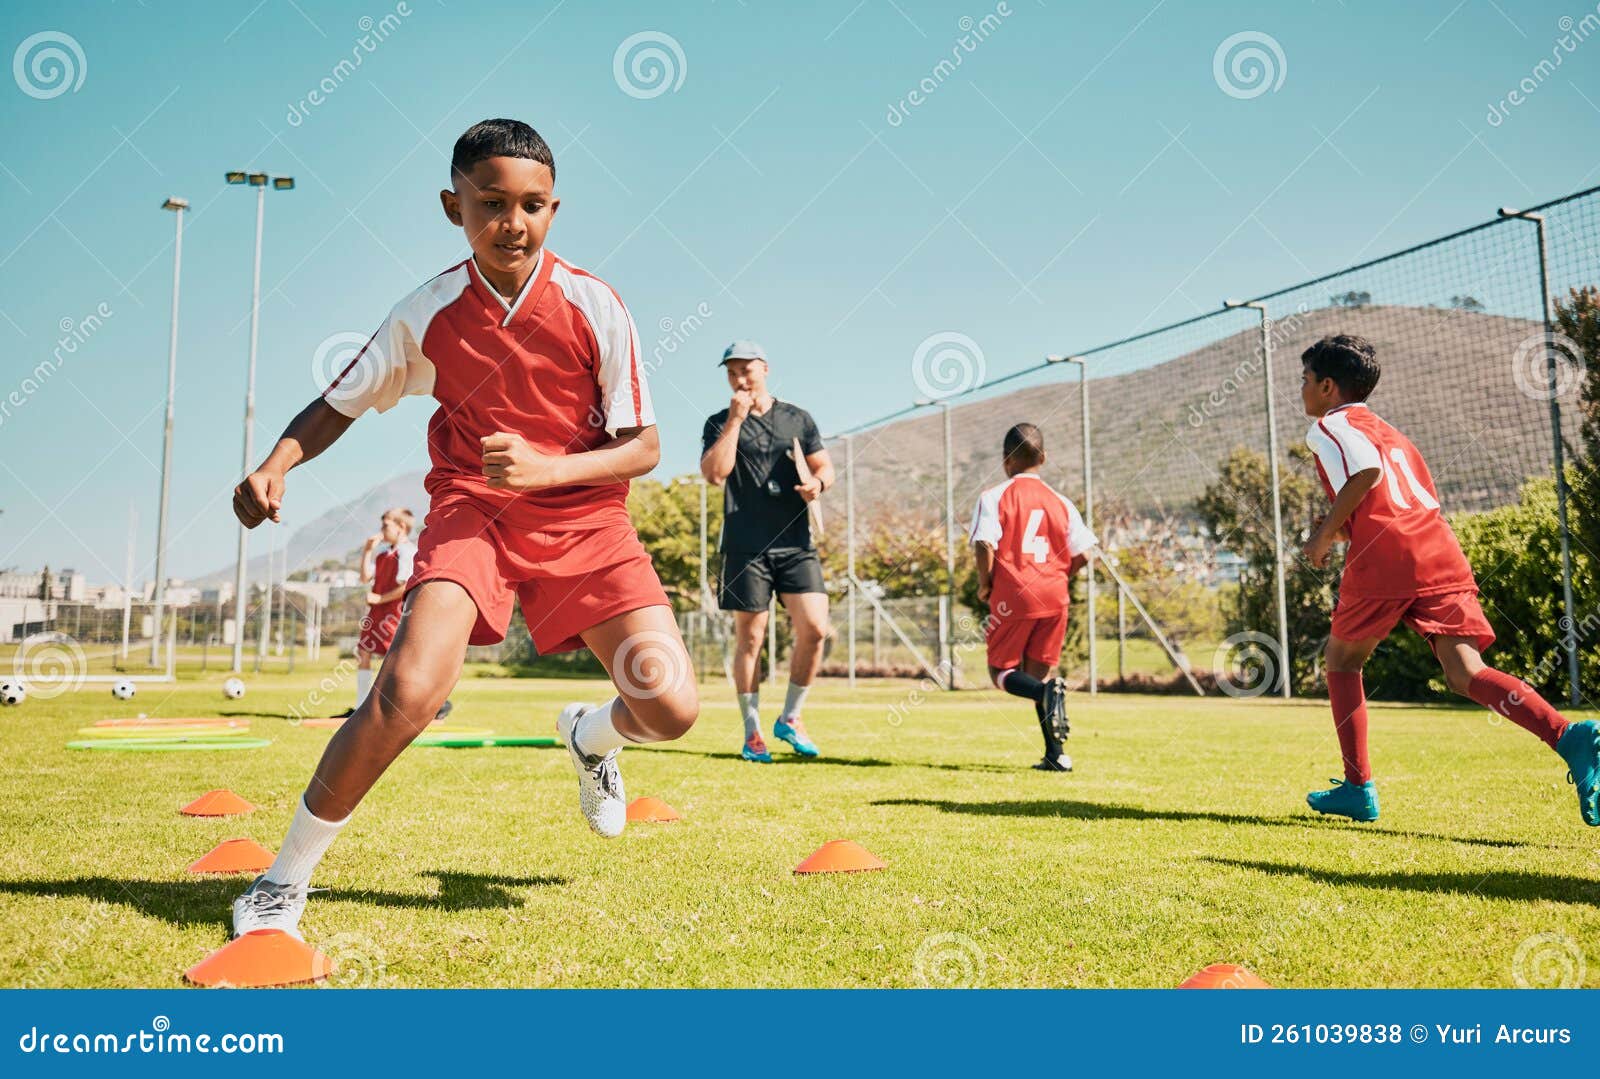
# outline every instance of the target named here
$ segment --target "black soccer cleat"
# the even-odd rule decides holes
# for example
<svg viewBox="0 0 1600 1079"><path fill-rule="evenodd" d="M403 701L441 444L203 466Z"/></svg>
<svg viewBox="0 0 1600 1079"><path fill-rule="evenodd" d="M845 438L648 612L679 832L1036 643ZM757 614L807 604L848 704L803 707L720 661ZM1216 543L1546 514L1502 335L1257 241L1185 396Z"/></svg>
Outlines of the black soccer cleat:
<svg viewBox="0 0 1600 1079"><path fill-rule="evenodd" d="M1070 724L1066 711L1066 697L1064 683L1060 678L1053 678L1046 682L1044 696L1035 709L1046 743L1051 746L1062 745L1070 736Z"/></svg>
<svg viewBox="0 0 1600 1079"><path fill-rule="evenodd" d="M1063 752L1056 756L1046 756L1032 766L1032 769L1048 772L1069 773L1073 770L1070 756Z"/></svg>

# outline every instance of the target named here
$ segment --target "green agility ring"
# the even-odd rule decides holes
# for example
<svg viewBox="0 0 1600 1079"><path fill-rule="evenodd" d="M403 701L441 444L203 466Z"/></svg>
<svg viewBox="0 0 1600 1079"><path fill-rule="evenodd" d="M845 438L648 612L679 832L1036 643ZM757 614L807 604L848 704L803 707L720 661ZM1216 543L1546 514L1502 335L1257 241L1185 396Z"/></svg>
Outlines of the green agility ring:
<svg viewBox="0 0 1600 1079"><path fill-rule="evenodd" d="M67 742L67 748L78 750L96 750L130 752L209 751L253 749L271 745L271 739L230 737L219 739L187 738L167 739L136 738L132 739L98 739Z"/></svg>
<svg viewBox="0 0 1600 1079"><path fill-rule="evenodd" d="M560 744L556 738L539 736L533 737L511 736L467 737L440 734L419 736L413 744L418 746L452 748L538 747L553 747Z"/></svg>

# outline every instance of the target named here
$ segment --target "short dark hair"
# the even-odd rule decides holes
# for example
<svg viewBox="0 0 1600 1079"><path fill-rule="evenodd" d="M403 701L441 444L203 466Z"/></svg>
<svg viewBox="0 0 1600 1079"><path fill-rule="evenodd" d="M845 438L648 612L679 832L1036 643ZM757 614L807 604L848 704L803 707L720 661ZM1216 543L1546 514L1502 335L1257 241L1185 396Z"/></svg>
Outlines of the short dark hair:
<svg viewBox="0 0 1600 1079"><path fill-rule="evenodd" d="M549 146L536 130L526 123L510 119L498 118L480 121L466 130L455 142L451 162L452 174L464 174L480 162L490 157L508 157L528 159L541 163L550 169L553 179L555 172L555 163Z"/></svg>
<svg viewBox="0 0 1600 1079"><path fill-rule="evenodd" d="M1381 368L1374 345L1365 338L1350 334L1339 334L1324 337L1302 353L1302 363L1318 379L1328 378L1333 380L1345 398L1352 401L1365 401L1375 389L1381 374Z"/></svg>
<svg viewBox="0 0 1600 1079"><path fill-rule="evenodd" d="M1006 460L1024 468L1033 468L1043 463L1045 456L1042 433L1036 425L1029 423L1020 423L1010 428L1005 434L1003 442L1003 453Z"/></svg>

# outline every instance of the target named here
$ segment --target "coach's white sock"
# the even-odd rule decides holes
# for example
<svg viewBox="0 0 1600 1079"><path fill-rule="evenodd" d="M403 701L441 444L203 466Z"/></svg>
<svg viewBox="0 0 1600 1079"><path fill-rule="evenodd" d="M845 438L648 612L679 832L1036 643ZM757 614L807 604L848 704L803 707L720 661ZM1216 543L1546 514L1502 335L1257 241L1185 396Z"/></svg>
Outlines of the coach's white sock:
<svg viewBox="0 0 1600 1079"><path fill-rule="evenodd" d="M785 719L799 716L803 707L804 701L810 689L810 685L799 685L790 680L787 687L786 699L782 715Z"/></svg>
<svg viewBox="0 0 1600 1079"><path fill-rule="evenodd" d="M309 886L312 874L328 847L349 819L327 821L317 817L309 810L302 796L286 837L272 865L265 874L266 879L279 885Z"/></svg>
<svg viewBox="0 0 1600 1079"><path fill-rule="evenodd" d="M747 693L738 693L737 695L743 721L746 739L759 732L760 727L759 704L759 691Z"/></svg>
<svg viewBox="0 0 1600 1079"><path fill-rule="evenodd" d="M359 707L370 691L374 678L374 671L369 668L366 669L357 669L354 707Z"/></svg>
<svg viewBox="0 0 1600 1079"><path fill-rule="evenodd" d="M586 756L603 756L633 742L615 729L612 716L614 706L620 698L614 699L580 716L573 728L573 738L580 753Z"/></svg>

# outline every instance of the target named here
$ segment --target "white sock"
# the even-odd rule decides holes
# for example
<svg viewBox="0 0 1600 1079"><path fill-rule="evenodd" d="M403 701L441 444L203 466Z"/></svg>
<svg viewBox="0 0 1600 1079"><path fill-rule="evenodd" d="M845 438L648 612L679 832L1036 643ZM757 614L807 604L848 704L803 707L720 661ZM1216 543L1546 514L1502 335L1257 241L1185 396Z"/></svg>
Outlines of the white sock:
<svg viewBox="0 0 1600 1079"><path fill-rule="evenodd" d="M334 822L317 817L307 808L303 795L282 846L273 863L265 875L268 880L279 885L309 886L313 871L328 847L350 818Z"/></svg>
<svg viewBox="0 0 1600 1079"><path fill-rule="evenodd" d="M791 718L799 716L806 696L810 689L809 685L802 686L790 681L787 687L786 700L782 714L782 718Z"/></svg>
<svg viewBox="0 0 1600 1079"><path fill-rule="evenodd" d="M740 709L744 726L746 739L759 732L760 727L759 704L759 692L737 694Z"/></svg>
<svg viewBox="0 0 1600 1079"><path fill-rule="evenodd" d="M586 756L603 756L633 742L616 730L612 718L613 708L620 698L614 699L580 716L573 727L573 738L580 753Z"/></svg>
<svg viewBox="0 0 1600 1079"><path fill-rule="evenodd" d="M356 674L355 707L359 707L370 691L374 678L374 671L369 668L357 670Z"/></svg>

